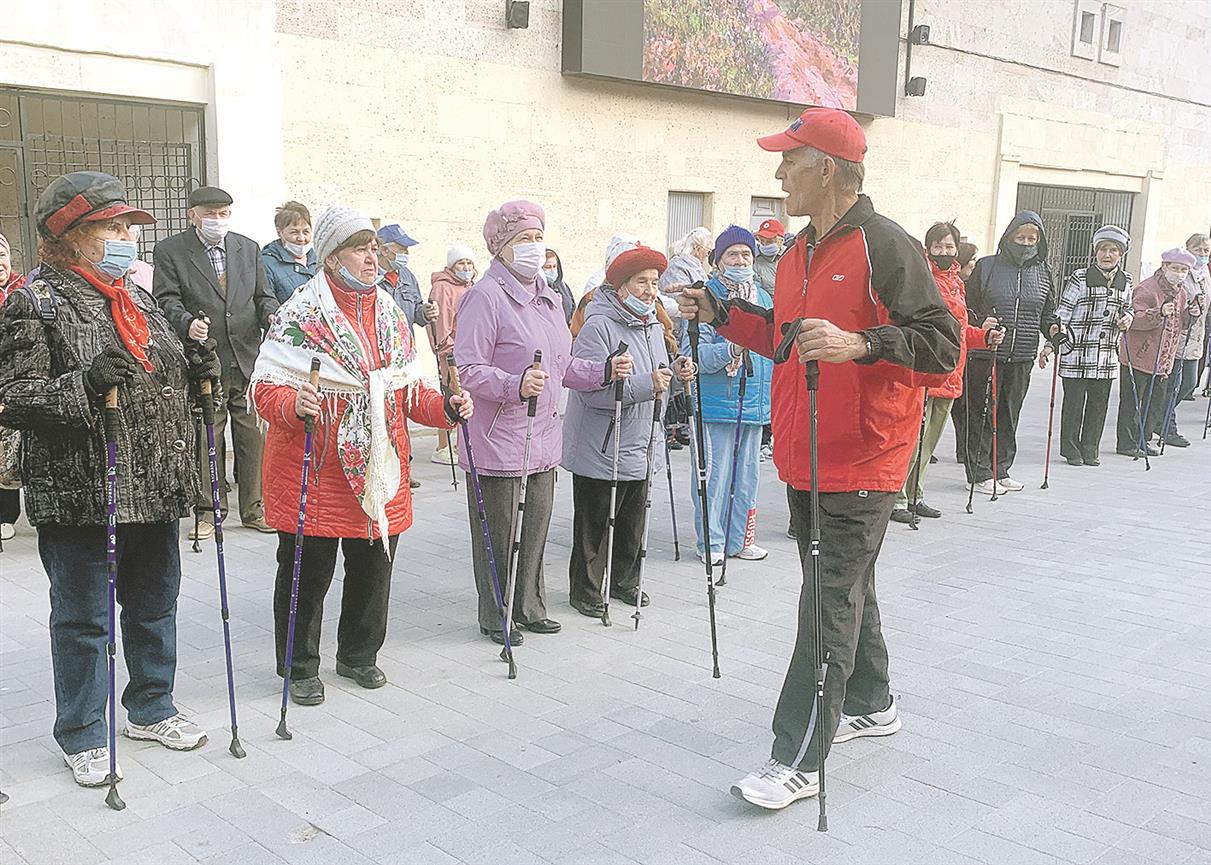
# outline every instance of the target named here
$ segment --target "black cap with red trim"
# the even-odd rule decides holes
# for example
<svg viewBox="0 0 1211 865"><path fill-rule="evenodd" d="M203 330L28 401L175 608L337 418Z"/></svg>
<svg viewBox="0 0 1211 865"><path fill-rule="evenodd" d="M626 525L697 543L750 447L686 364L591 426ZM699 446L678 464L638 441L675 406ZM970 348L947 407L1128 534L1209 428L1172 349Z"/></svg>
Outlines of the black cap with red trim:
<svg viewBox="0 0 1211 865"><path fill-rule="evenodd" d="M45 237L60 237L82 223L104 220L125 215L134 224L152 224L157 220L149 213L128 204L124 185L114 176L96 171L81 171L67 174L55 179L39 196L35 210L35 218L39 233Z"/></svg>

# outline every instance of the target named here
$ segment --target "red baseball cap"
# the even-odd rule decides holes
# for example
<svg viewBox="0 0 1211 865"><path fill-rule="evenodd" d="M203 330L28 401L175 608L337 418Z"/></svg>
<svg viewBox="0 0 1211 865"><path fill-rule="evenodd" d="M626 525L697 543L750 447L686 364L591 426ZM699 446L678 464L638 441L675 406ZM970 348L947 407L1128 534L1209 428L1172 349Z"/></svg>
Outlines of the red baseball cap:
<svg viewBox="0 0 1211 865"><path fill-rule="evenodd" d="M810 146L828 155L852 162L862 162L867 148L865 132L852 116L842 110L830 108L813 107L807 109L783 132L758 138L757 143L764 151L781 152L804 146Z"/></svg>
<svg viewBox="0 0 1211 865"><path fill-rule="evenodd" d="M767 219L761 223L755 234L758 237L768 238L781 237L787 232L784 226L778 219Z"/></svg>

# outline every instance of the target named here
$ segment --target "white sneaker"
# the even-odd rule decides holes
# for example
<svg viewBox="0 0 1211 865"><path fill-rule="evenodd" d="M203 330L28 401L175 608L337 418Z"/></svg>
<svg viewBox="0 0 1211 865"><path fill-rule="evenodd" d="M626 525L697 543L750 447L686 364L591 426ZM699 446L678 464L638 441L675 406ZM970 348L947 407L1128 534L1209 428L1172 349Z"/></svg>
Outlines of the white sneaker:
<svg viewBox="0 0 1211 865"><path fill-rule="evenodd" d="M431 463L448 466L452 463L457 463L457 454L452 452L451 447L435 449L430 459Z"/></svg>
<svg viewBox="0 0 1211 865"><path fill-rule="evenodd" d="M772 445L763 445L760 449L760 461L765 462L772 458L773 451L772 450Z"/></svg>
<svg viewBox="0 0 1211 865"><path fill-rule="evenodd" d="M712 566L721 566L724 558L722 553L714 553L712 556ZM706 560L703 552L699 552L698 557L704 564Z"/></svg>
<svg viewBox="0 0 1211 865"><path fill-rule="evenodd" d="M858 716L843 715L832 743L837 744L863 737L879 737L891 735L900 730L902 725L894 699L887 709L866 715Z"/></svg>
<svg viewBox="0 0 1211 865"><path fill-rule="evenodd" d="M1020 491L1024 489L1024 485L1008 476L1005 476L998 481L1003 490L1008 491Z"/></svg>
<svg viewBox="0 0 1211 865"><path fill-rule="evenodd" d="M754 544L752 544L741 549L733 558L749 561L759 561L765 559L768 555L768 550Z"/></svg>
<svg viewBox="0 0 1211 865"><path fill-rule="evenodd" d="M86 787L97 787L102 786L107 782L109 773L109 747L101 747L73 754L62 753L64 762L72 771L74 779L78 785ZM115 767L118 780L122 780L123 774L120 766L115 761Z"/></svg>
<svg viewBox="0 0 1211 865"><path fill-rule="evenodd" d="M11 523L0 523L0 541L7 541L13 539L15 535L15 526Z"/></svg>
<svg viewBox="0 0 1211 865"><path fill-rule="evenodd" d="M992 495L994 492L994 482L990 479L983 481L974 484L976 492L987 495ZM1008 491L1002 484L995 484L995 494L1000 495ZM969 485L968 489L972 488Z"/></svg>
<svg viewBox="0 0 1211 865"><path fill-rule="evenodd" d="M184 751L194 749L206 743L207 735L199 726L178 713L178 714L151 725L138 725L128 721L124 730L124 735L135 740L147 740L154 741L170 749Z"/></svg>
<svg viewBox="0 0 1211 865"><path fill-rule="evenodd" d="M730 792L734 796L757 806L772 810L779 810L800 799L812 797L818 794L817 775L804 772L771 759L759 771L749 774L732 786Z"/></svg>

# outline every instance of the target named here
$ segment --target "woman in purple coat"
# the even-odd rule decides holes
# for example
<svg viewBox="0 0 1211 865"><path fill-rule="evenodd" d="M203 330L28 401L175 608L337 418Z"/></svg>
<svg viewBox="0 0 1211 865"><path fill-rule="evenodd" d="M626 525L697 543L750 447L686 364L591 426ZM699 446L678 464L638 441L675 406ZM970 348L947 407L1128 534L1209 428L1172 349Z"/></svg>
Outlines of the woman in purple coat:
<svg viewBox="0 0 1211 865"><path fill-rule="evenodd" d="M487 248L494 257L487 271L459 301L454 351L463 386L474 395L479 409L466 427L474 449L499 577L504 589L520 486L530 397L537 397L527 472L526 503L517 568L512 621L533 633L557 633L561 626L547 615L543 574L543 559L553 500L555 471L562 455L562 430L559 409L563 386L589 392L631 373L632 359L627 353L605 362L573 358L561 298L539 274L547 253L544 241L545 214L541 206L526 200L509 201L489 214L483 230ZM503 644L502 629L471 483L467 484L475 580L479 596L478 615L482 633ZM542 351L541 369L530 369L536 351ZM460 465L467 469L465 441L460 451ZM513 633L510 641L515 645L522 641L521 633Z"/></svg>

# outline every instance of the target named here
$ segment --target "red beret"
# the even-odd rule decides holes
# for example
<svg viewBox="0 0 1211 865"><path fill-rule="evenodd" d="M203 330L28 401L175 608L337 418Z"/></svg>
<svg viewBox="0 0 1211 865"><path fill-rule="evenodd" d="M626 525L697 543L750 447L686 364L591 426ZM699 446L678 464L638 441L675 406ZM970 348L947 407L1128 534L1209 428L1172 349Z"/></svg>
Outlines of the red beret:
<svg viewBox="0 0 1211 865"><path fill-rule="evenodd" d="M654 269L661 273L669 266L666 257L658 251L641 245L620 253L610 264L606 272L606 282L615 287L643 270Z"/></svg>
<svg viewBox="0 0 1211 865"><path fill-rule="evenodd" d="M809 146L825 154L852 162L862 162L867 148L865 133L855 119L847 113L838 109L813 107L805 110L785 131L757 139L758 145L764 150L778 152Z"/></svg>

